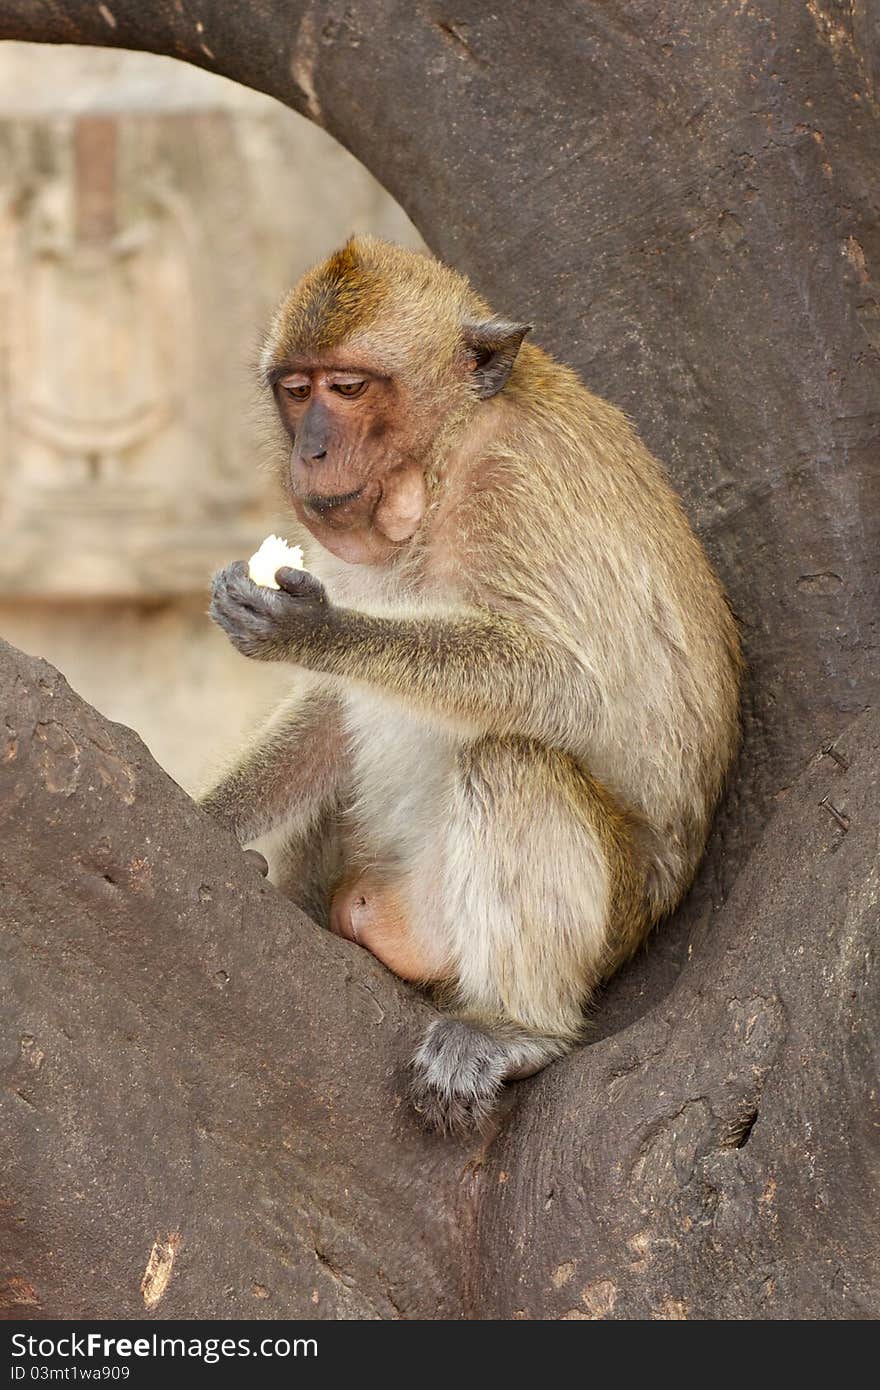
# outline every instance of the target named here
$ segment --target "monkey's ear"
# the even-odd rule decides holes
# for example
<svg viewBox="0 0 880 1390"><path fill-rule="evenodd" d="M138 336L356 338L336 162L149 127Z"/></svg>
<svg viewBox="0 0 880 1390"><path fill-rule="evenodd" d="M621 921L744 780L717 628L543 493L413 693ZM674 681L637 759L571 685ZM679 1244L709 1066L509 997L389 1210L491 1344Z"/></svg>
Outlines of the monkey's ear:
<svg viewBox="0 0 880 1390"><path fill-rule="evenodd" d="M463 325L463 334L466 348L473 363L473 377L478 397L482 399L490 398L499 392L507 381L524 337L531 329L531 325L516 324L502 319L494 318L480 323L470 322Z"/></svg>

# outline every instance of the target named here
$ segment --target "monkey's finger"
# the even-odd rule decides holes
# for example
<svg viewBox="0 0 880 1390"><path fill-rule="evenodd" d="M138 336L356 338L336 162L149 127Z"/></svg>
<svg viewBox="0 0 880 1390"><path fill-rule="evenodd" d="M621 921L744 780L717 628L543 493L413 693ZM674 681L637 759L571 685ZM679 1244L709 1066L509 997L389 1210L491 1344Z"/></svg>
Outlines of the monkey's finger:
<svg viewBox="0 0 880 1390"><path fill-rule="evenodd" d="M248 561L239 560L231 563L220 574L227 588L231 591L252 602L259 597L267 600L273 591L257 584L250 576Z"/></svg>
<svg viewBox="0 0 880 1390"><path fill-rule="evenodd" d="M277 599L276 592L257 585L249 578L247 562L239 561L226 567L214 576L212 584L212 602L231 602L255 613L263 613L272 610Z"/></svg>
<svg viewBox="0 0 880 1390"><path fill-rule="evenodd" d="M239 560L231 563L216 571L212 578L212 586L215 587L219 584L227 584L231 582L241 583L242 579L249 579L248 568L248 562Z"/></svg>
<svg viewBox="0 0 880 1390"><path fill-rule="evenodd" d="M322 602L326 602L326 592L322 583L319 579L308 571L295 569L290 567L282 567L276 573L275 578L281 590L295 598L302 599L310 599Z"/></svg>
<svg viewBox="0 0 880 1390"><path fill-rule="evenodd" d="M214 589L208 611L210 617L231 635L233 630L243 626L253 631L271 631L278 618L265 608L251 603L224 585L219 585Z"/></svg>

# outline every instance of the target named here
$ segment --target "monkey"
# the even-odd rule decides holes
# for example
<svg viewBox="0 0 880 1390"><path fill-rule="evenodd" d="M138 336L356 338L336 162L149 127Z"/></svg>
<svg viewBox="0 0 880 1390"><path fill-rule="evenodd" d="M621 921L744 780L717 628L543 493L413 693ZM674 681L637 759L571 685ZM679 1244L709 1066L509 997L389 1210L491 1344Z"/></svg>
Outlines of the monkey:
<svg viewBox="0 0 880 1390"><path fill-rule="evenodd" d="M720 583L664 472L621 411L589 392L576 373L527 338L531 327L496 314L465 277L431 256L358 235L305 275L281 303L266 335L259 370L277 432L279 473L307 568L278 570L278 590L256 586L238 561L214 576L210 613L237 650L250 659L290 663L292 692L238 762L209 788L200 802L246 842L281 827L275 882L323 926L368 950L400 977L434 993L441 1010L410 1060L410 1096L425 1124L443 1132L486 1126L506 1082L531 1076L584 1040L589 1001L687 892L705 847L711 818L738 745L742 659L737 626Z"/></svg>

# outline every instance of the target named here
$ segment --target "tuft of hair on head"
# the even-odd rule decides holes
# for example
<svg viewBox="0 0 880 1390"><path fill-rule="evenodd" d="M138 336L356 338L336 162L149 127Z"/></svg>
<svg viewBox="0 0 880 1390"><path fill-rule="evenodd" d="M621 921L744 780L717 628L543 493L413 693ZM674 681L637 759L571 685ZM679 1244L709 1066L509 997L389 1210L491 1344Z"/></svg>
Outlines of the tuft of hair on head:
<svg viewBox="0 0 880 1390"><path fill-rule="evenodd" d="M261 357L263 382L270 385L272 369L299 356L311 356L347 344L370 355L401 376L442 377L453 362L464 359L469 351L465 328L484 328L479 350L513 358L526 329L505 325L520 334L518 340L494 341L496 326L503 324L474 290L466 278L426 252L408 249L373 237L354 236L325 260L310 270L288 294L274 316Z"/></svg>
<svg viewBox="0 0 880 1390"><path fill-rule="evenodd" d="M385 287L375 275L370 275L362 260L357 239L352 237L326 260L307 272L281 303L272 321L263 355L264 374L271 363L300 354L317 353L350 338L355 330L377 314L385 297Z"/></svg>

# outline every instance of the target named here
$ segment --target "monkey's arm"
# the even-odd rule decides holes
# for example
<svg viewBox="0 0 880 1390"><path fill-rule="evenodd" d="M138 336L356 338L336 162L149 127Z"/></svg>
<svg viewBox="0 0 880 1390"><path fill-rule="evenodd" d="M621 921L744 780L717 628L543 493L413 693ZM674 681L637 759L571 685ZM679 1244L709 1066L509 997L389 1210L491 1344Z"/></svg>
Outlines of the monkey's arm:
<svg viewBox="0 0 880 1390"><path fill-rule="evenodd" d="M230 827L243 844L283 823L304 828L331 798L340 780L345 736L338 696L323 687L315 687L284 702L255 740L231 769L197 798L201 807Z"/></svg>
<svg viewBox="0 0 880 1390"><path fill-rule="evenodd" d="M215 577L211 613L240 652L262 660L290 660L307 668L371 685L445 716L466 720L483 731L528 737L580 754L595 719L595 702L588 675L570 652L501 612L485 609L449 616L430 615L401 618L371 615L330 604L319 580L305 571L280 570L281 591L257 588L241 563L229 566Z"/></svg>

